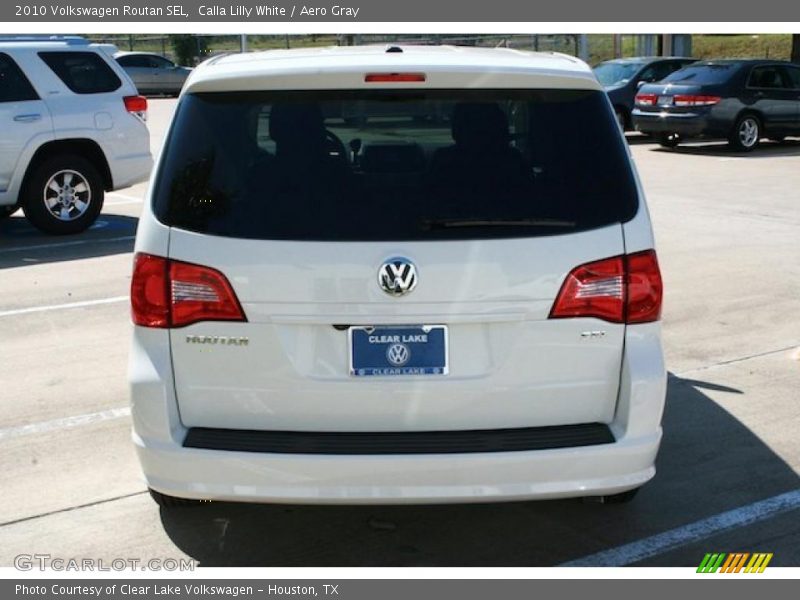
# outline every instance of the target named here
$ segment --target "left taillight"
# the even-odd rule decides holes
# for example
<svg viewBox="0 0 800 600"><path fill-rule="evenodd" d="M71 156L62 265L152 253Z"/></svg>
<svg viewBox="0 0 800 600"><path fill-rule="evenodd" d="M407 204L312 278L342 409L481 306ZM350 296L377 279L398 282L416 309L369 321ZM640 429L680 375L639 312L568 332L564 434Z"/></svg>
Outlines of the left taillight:
<svg viewBox="0 0 800 600"><path fill-rule="evenodd" d="M551 310L550 318L593 317L612 322L633 324L657 321L660 317L663 292L663 286L655 250L650 250L632 254L608 258L578 266L568 273Z"/></svg>
<svg viewBox="0 0 800 600"><path fill-rule="evenodd" d="M212 268L151 255L140 253L135 255L131 291L132 316L134 324L146 327L165 328L181 327L201 321L246 321L244 313L232 287L224 275Z"/></svg>
<svg viewBox="0 0 800 600"><path fill-rule="evenodd" d="M137 96L125 96L123 100L126 110L143 120L147 119L148 102L145 96L135 95Z"/></svg>
<svg viewBox="0 0 800 600"><path fill-rule="evenodd" d="M635 104L643 106L655 106L657 102L658 96L655 94L637 94L635 97Z"/></svg>

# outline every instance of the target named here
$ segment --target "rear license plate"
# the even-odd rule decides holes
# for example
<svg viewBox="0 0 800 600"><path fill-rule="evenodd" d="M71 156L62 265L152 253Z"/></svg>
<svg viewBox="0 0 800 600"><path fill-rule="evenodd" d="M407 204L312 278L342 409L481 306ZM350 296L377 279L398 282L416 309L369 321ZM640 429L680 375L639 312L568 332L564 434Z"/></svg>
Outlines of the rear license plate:
<svg viewBox="0 0 800 600"><path fill-rule="evenodd" d="M659 96L657 102L658 106L671 106L673 102L673 97L668 95L666 96Z"/></svg>
<svg viewBox="0 0 800 600"><path fill-rule="evenodd" d="M350 374L354 376L442 375L448 374L448 350L447 327L443 325L429 326L397 326L351 327L349 331L350 361Z"/></svg>

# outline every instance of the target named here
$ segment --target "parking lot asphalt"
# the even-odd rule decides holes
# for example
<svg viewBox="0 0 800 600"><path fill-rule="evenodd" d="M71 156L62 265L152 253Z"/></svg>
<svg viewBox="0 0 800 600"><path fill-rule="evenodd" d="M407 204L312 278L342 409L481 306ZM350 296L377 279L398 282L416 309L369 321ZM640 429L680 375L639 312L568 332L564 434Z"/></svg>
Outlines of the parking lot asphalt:
<svg viewBox="0 0 800 600"><path fill-rule="evenodd" d="M547 566L585 559L594 564L693 566L709 551L774 552L772 565L800 566L800 441L800 140L767 144L750 155L735 154L718 143L695 143L668 151L634 134L629 144L647 194L665 283L664 342L670 374L664 436L655 477L629 505L599 505L574 500L470 505L350 507L211 504L192 509L160 510L147 496L131 442L126 378L129 325L127 298L134 235L146 185L109 194L101 219L87 234L60 239L39 234L18 214L0 225L0 491L0 566L10 566L17 554L45 553L65 557L193 558L205 566L301 565L306 566ZM162 99L149 102L153 149L156 153L176 101Z"/></svg>

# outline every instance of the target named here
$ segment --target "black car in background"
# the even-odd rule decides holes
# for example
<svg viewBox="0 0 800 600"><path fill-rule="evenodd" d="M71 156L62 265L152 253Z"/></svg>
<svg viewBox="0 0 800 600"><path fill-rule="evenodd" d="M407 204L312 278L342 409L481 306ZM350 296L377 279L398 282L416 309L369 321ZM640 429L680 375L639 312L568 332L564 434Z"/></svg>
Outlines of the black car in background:
<svg viewBox="0 0 800 600"><path fill-rule="evenodd" d="M741 151L749 151L755 148L764 137L781 142L784 137L800 135L800 65L780 61L760 60L714 60L694 63L672 74L659 83L644 85L636 96L636 106L632 114L635 130L655 136L662 145L672 148L685 139L700 137L727 139L732 148Z"/></svg>
<svg viewBox="0 0 800 600"><path fill-rule="evenodd" d="M595 74L599 81L604 87L613 105L620 127L624 130L632 129L631 114L634 107L634 98L642 84L660 81L670 74L687 65L693 63L697 59L682 57L634 57L605 61L594 67Z"/></svg>

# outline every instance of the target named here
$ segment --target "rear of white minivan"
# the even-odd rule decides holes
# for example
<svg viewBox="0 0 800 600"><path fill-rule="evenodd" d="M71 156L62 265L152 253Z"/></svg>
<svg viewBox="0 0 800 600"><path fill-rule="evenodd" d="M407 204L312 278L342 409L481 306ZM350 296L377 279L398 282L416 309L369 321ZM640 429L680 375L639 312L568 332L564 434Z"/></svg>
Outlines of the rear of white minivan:
<svg viewBox="0 0 800 600"><path fill-rule="evenodd" d="M178 107L139 230L131 294L135 328L130 367L135 440L146 477L155 497L280 502L438 502L617 495L636 489L653 476L665 391L659 324L662 288L647 212L627 151L603 91L589 78L517 73L504 80L483 71L418 64L414 70L351 70L335 79L340 87L315 88L309 75L272 85L268 81L189 85Z"/></svg>

